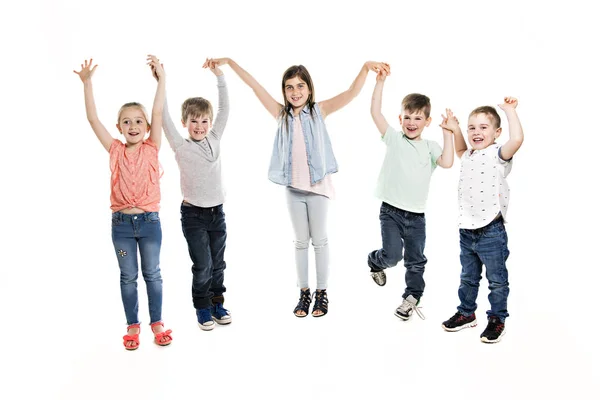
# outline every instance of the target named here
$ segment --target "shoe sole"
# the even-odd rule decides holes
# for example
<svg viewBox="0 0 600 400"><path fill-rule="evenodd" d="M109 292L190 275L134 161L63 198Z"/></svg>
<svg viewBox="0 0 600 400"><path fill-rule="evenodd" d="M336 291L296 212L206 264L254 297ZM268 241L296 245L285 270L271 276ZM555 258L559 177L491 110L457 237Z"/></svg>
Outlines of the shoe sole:
<svg viewBox="0 0 600 400"><path fill-rule="evenodd" d="M383 285L384 287L387 282L385 279L384 282L380 284L373 275L371 276L373 280L377 285L381 287L382 287Z"/></svg>
<svg viewBox="0 0 600 400"><path fill-rule="evenodd" d="M505 332L504 330L497 339L493 340L491 340L485 337L482 337L480 338L483 343L491 344L500 342L502 337L504 336Z"/></svg>
<svg viewBox="0 0 600 400"><path fill-rule="evenodd" d="M396 312L395 311L394 315L399 318L405 321L409 320L411 318L412 314L408 316L405 316L400 314Z"/></svg>
<svg viewBox="0 0 600 400"><path fill-rule="evenodd" d="M459 331L466 328L476 327L477 325L477 320L475 319L474 321L458 326L454 328L449 328L447 327L443 324L441 325L443 329L449 332L454 332Z"/></svg>
<svg viewBox="0 0 600 400"><path fill-rule="evenodd" d="M220 325L226 325L231 323L232 321L232 319L230 318L226 320L220 320L215 317L212 317L213 321Z"/></svg>
<svg viewBox="0 0 600 400"><path fill-rule="evenodd" d="M214 329L215 325L214 323L210 325L207 326L202 324L198 323L199 327L204 331L209 331Z"/></svg>

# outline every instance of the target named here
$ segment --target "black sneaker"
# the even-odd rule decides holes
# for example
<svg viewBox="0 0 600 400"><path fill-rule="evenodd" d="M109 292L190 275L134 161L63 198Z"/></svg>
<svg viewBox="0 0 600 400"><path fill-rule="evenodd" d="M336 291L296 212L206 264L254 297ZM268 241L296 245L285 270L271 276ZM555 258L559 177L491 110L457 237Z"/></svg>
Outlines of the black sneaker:
<svg viewBox="0 0 600 400"><path fill-rule="evenodd" d="M453 332L458 331L465 328L477 326L477 322L476 318L475 313L468 316L465 316L459 312L456 312L450 319L442 323L442 328L447 331Z"/></svg>
<svg viewBox="0 0 600 400"><path fill-rule="evenodd" d="M505 331L504 332L505 325L497 316L493 316L488 319L488 324L486 328L480 336L482 342L487 343L496 343L500 341L502 336L504 335Z"/></svg>
<svg viewBox="0 0 600 400"><path fill-rule="evenodd" d="M371 274L373 280L374 280L376 284L380 286L384 286L386 283L386 275L383 269L378 271L372 271Z"/></svg>

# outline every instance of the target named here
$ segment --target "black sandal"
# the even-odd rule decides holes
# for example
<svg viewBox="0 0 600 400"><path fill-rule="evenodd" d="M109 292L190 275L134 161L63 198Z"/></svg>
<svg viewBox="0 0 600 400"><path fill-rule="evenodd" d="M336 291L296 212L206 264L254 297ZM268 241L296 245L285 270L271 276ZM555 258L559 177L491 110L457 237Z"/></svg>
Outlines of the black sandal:
<svg viewBox="0 0 600 400"><path fill-rule="evenodd" d="M321 317L327 314L328 310L328 301L327 294L325 289L321 290L318 290L314 293L315 297L315 302L312 313L312 317ZM320 311L323 313L319 315L315 315L315 311Z"/></svg>
<svg viewBox="0 0 600 400"><path fill-rule="evenodd" d="M311 302L312 298L311 297L310 289L302 290L301 288L299 301L293 312L296 317L302 318L307 316ZM296 314L300 311L304 311L304 315L302 315Z"/></svg>

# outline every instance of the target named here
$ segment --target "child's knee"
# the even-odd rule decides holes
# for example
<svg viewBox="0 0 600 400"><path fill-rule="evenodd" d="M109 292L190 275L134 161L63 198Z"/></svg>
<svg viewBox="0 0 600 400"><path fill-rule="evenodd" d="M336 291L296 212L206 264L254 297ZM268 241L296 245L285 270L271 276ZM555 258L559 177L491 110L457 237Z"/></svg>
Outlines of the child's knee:
<svg viewBox="0 0 600 400"><path fill-rule="evenodd" d="M302 250L307 249L309 244L309 240L307 239L305 240L296 240L294 241L295 247L298 250Z"/></svg>

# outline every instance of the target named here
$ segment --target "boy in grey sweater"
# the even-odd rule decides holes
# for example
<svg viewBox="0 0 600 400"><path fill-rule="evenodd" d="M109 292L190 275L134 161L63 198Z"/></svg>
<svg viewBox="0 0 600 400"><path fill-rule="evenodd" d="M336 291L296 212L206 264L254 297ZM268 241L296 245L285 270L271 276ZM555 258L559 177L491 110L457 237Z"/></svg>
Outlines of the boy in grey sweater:
<svg viewBox="0 0 600 400"><path fill-rule="evenodd" d="M210 101L200 97L189 98L182 105L182 124L188 130L189 137L184 139L178 132L169 114L166 101L163 114L163 128L169 144L174 152L180 172L180 182L183 198L181 209L181 218L182 228L193 264L192 298L201 330L212 330L217 322L222 325L232 323L231 314L223 307L225 287L224 283L226 231L225 215L223 211L224 193L221 174L220 141L228 119L229 105L226 83L222 71L205 63L203 67L211 70L217 78L219 97L217 114L213 125L213 110Z"/></svg>

